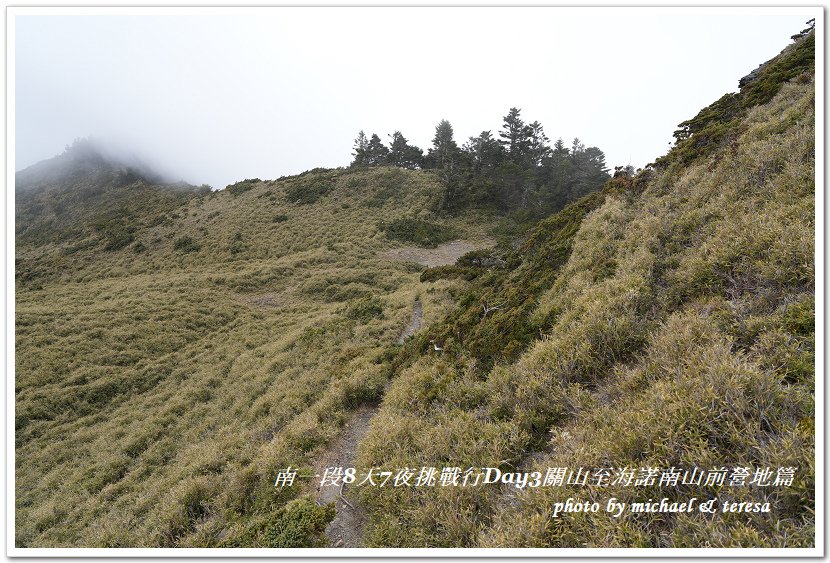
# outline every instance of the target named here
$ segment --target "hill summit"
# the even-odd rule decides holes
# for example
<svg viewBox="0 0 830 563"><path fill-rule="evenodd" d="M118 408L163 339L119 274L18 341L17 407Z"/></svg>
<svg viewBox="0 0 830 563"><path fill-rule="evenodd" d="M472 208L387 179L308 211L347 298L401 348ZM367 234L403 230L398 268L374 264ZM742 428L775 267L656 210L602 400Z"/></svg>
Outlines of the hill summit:
<svg viewBox="0 0 830 563"><path fill-rule="evenodd" d="M137 221L152 220L153 216L176 207L194 195L210 191L208 186L197 187L184 183L165 183L163 176L134 156L119 155L90 139L78 139L62 153L17 172L15 176L16 232L19 251L29 248L39 255L46 243L77 249L94 247L91 236L101 239L108 250L122 248L134 240L133 232Z"/></svg>
<svg viewBox="0 0 830 563"><path fill-rule="evenodd" d="M15 191L20 191L45 189L49 187L64 186L69 183L83 179L96 178L99 182L114 181L124 183L140 179L147 183L163 183L166 179L135 156L126 154L119 155L108 149L96 140L89 138L75 139L72 144L67 146L62 154L39 162L15 173Z"/></svg>

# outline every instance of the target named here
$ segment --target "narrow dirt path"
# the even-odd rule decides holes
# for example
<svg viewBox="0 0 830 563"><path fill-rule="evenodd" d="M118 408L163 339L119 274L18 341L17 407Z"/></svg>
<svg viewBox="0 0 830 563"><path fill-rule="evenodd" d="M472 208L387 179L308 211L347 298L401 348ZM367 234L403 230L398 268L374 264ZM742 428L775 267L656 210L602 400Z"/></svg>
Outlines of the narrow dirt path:
<svg viewBox="0 0 830 563"><path fill-rule="evenodd" d="M414 303L410 322L405 326L398 339L398 344L403 344L406 339L412 336L421 328L423 316L423 307L419 298L416 298Z"/></svg>
<svg viewBox="0 0 830 563"><path fill-rule="evenodd" d="M359 407L344 426L341 434L318 459L314 467L316 478L316 499L319 504L335 503L336 513L335 518L326 528L325 533L332 547L338 548L342 547L346 548L361 547L364 527L367 519L366 511L355 501L343 498L347 488L331 486L320 487L320 482L327 467L344 468L354 467L358 445L368 430L370 421L379 409L379 404ZM417 297L413 304L411 319L399 336L398 343L402 343L421 328L423 316L423 305Z"/></svg>
<svg viewBox="0 0 830 563"><path fill-rule="evenodd" d="M344 426L341 434L317 460L314 468L316 476L316 499L319 504L335 503L336 513L335 518L326 528L325 533L332 547L354 548L362 546L363 531L367 520L366 510L355 501L344 498L348 485L344 488L333 486L320 487L320 481L327 467L344 468L354 467L358 445L368 431L370 422L379 409L379 405L359 407ZM392 249L381 256L387 259L413 261L428 267L452 264L462 255L474 249L492 247L495 243L490 239L481 241L472 241L460 240L444 244L435 249L426 249L411 247ZM410 321L404 326L397 341L401 345L421 328L423 321L423 305L420 299L416 298L413 305ZM261 305L271 305L270 301Z"/></svg>
<svg viewBox="0 0 830 563"><path fill-rule="evenodd" d="M370 420L378 410L378 406L365 406L357 409L350 420L345 424L341 435L318 460L314 472L319 475L317 483L317 501L322 504L334 502L337 512L335 518L327 527L325 531L332 547L359 547L366 518L365 511L355 502L345 500L342 495L346 491L334 486L319 487L319 481L328 467L348 468L354 466L358 444L368 430Z"/></svg>

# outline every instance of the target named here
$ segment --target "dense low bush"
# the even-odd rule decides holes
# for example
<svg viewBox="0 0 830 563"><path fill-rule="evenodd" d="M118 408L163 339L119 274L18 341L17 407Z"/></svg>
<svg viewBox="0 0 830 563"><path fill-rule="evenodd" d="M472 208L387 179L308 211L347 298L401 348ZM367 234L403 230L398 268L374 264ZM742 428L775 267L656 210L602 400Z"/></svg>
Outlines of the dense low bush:
<svg viewBox="0 0 830 563"><path fill-rule="evenodd" d="M326 176L312 176L301 180L297 180L287 188L285 192L287 200L294 203L307 205L315 203L332 190L335 185L333 180Z"/></svg>
<svg viewBox="0 0 830 563"><path fill-rule="evenodd" d="M188 253L196 252L201 249L201 245L195 241L192 237L188 236L183 236L178 238L174 241L173 248L179 252Z"/></svg>
<svg viewBox="0 0 830 563"><path fill-rule="evenodd" d="M262 182L259 178L255 178L251 179L246 179L227 186L225 189L235 197L240 195L245 192L249 191Z"/></svg>
<svg viewBox="0 0 830 563"><path fill-rule="evenodd" d="M318 506L310 497L303 497L292 501L277 511L272 524L265 529L263 547L282 548L317 547L324 547L328 545L327 539L323 533L328 523L334 518L336 511L333 505Z"/></svg>
<svg viewBox="0 0 830 563"><path fill-rule="evenodd" d="M414 218L394 219L389 222L381 221L378 228L385 233L388 238L410 243L429 248L434 248L439 244L458 238L458 231L450 226L441 225Z"/></svg>
<svg viewBox="0 0 830 563"><path fill-rule="evenodd" d="M358 321L366 322L374 318L383 318L383 302L374 297L359 300L351 304L345 311L346 317Z"/></svg>

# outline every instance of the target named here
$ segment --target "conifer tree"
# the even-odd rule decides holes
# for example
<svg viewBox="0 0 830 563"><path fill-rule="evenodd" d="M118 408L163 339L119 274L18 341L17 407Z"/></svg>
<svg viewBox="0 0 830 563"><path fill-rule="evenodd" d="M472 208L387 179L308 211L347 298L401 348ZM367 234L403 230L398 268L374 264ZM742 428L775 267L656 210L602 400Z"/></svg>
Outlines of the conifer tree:
<svg viewBox="0 0 830 563"><path fill-rule="evenodd" d="M601 187L610 177L603 152L595 147L587 147L576 137L569 148L560 137L552 146L539 121L525 124L518 108L513 107L503 119L503 127L496 139L490 131L483 131L477 136L469 138L462 148L455 143L453 127L445 118L436 125L432 146L425 157L420 148L410 144L400 131L390 134L389 147L384 146L375 133L368 139L362 130L355 142L353 166L371 166L388 165L416 169L421 167L435 170L444 187L444 194L438 209L452 212L471 206L494 208L506 213L518 211L523 220L556 212L569 202Z"/></svg>
<svg viewBox="0 0 830 563"><path fill-rule="evenodd" d="M366 153L367 154L366 163L369 166L378 166L386 163L389 150L386 146L384 146L377 134L373 134L368 143Z"/></svg>
<svg viewBox="0 0 830 563"><path fill-rule="evenodd" d="M486 172L496 166L501 160L503 151L499 143L492 135L490 131L482 131L478 137L470 137L462 149L468 156L473 175L479 175Z"/></svg>
<svg viewBox="0 0 830 563"><path fill-rule="evenodd" d="M576 137L572 144L570 158L572 170L568 184L568 195L570 199L578 198L598 188L610 177L606 166L604 153L596 147L587 147Z"/></svg>
<svg viewBox="0 0 830 563"><path fill-rule="evenodd" d="M421 149L413 145L409 145L407 141L400 131L395 131L390 137L391 139L388 157L388 163L394 166L413 169L420 168L423 158L423 153Z"/></svg>
<svg viewBox="0 0 830 563"><path fill-rule="evenodd" d="M527 126L528 137L527 138L527 156L532 166L540 166L544 158L550 154L551 150L548 144L549 140L545 134L541 124L537 121L535 121Z"/></svg>
<svg viewBox="0 0 830 563"><path fill-rule="evenodd" d="M369 142L363 130L361 130L358 135L355 141L353 156L354 156L354 160L352 161L351 166L366 166L368 157L368 148Z"/></svg>
<svg viewBox="0 0 830 563"><path fill-rule="evenodd" d="M452 171L458 156L459 149L453 137L454 133L451 125L446 119L442 119L436 127L435 137L433 139L433 148L429 149L428 157L432 167Z"/></svg>
<svg viewBox="0 0 830 563"><path fill-rule="evenodd" d="M503 128L499 135L501 139L499 142L503 147L508 157L517 164L521 162L525 156L528 146L528 135L529 131L520 116L520 109L513 107L503 119Z"/></svg>
<svg viewBox="0 0 830 563"><path fill-rule="evenodd" d="M438 170L441 179L445 188L442 208L448 210L457 209L461 204L460 188L462 179L462 170L460 164L462 154L453 137L454 133L451 124L444 118L436 127L435 137L433 139L433 146L429 151L426 160L427 166Z"/></svg>

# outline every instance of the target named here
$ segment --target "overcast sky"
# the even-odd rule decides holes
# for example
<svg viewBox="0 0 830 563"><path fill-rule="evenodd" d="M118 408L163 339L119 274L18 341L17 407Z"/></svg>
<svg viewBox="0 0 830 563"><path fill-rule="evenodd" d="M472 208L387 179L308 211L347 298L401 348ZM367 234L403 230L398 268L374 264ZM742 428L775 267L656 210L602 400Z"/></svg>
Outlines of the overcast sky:
<svg viewBox="0 0 830 563"><path fill-rule="evenodd" d="M675 126L727 92L737 90L738 80L785 47L817 9L794 8L773 13L755 9L697 10L638 8L284 8L216 14L178 10L178 15L19 15L15 17L15 170L60 153L74 138L92 136L132 151L173 178L220 187L246 177L275 178L315 167L348 166L358 130L379 134L385 142L395 129L424 150L430 146L436 123L445 118L453 125L458 144L486 129L496 134L509 107L519 107L526 122L540 120L549 138L579 139L604 151L609 166L629 164L640 167L666 152Z"/></svg>

